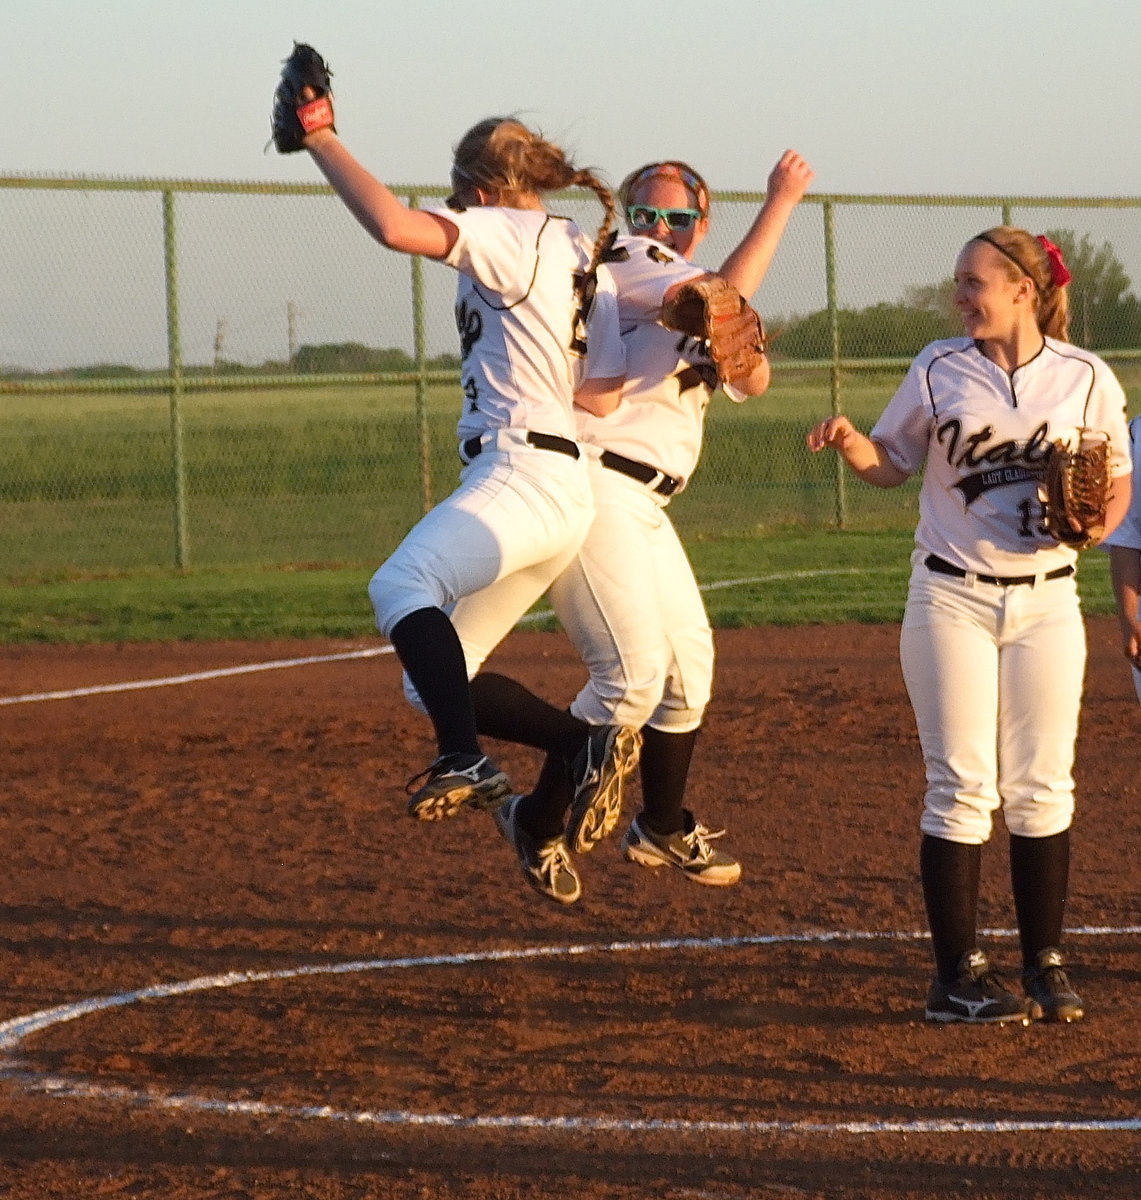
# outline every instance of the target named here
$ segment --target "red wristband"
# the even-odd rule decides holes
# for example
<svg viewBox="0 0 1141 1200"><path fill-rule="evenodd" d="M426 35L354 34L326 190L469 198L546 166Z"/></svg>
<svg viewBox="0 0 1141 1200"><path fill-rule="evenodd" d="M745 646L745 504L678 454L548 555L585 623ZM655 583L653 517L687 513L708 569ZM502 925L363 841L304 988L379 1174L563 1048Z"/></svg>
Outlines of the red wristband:
<svg viewBox="0 0 1141 1200"><path fill-rule="evenodd" d="M332 127L334 123L333 110L329 98L324 96L298 107L295 111L303 130L307 134L322 128Z"/></svg>

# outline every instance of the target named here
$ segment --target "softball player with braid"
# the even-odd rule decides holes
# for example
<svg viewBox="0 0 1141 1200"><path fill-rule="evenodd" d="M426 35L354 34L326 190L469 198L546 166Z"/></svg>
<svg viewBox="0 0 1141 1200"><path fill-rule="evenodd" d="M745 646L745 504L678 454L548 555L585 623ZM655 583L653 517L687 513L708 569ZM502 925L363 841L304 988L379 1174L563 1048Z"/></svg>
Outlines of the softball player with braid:
<svg viewBox="0 0 1141 1200"><path fill-rule="evenodd" d="M926 764L927 788L921 826L920 872L937 970L926 1001L926 1019L939 1022L1070 1021L1082 1017L1085 1006L1069 982L1060 945L1068 883L1074 791L1072 772L1086 651L1075 578L1076 552L1045 532L1038 489L1043 462L1055 439L1074 446L1086 429L1109 438L1112 483L1106 527L1112 531L1129 506L1130 470L1123 390L1103 360L1068 343L1067 272L1057 246L1005 225L969 240L955 265L955 300L968 336L933 343L921 352L868 438L842 416L823 421L807 435L811 450L834 447L861 478L882 488L900 485L925 465L908 597L901 633L901 662ZM976 923L981 854L1000 806L1009 832L1011 882L1021 946L1023 997L1011 992L978 946Z"/></svg>
<svg viewBox="0 0 1141 1200"><path fill-rule="evenodd" d="M593 512L585 460L576 441L572 400L581 375L588 311L596 298L597 268L613 219L613 200L607 187L591 172L575 169L560 149L512 118L492 118L475 125L455 147L452 174L453 195L445 208L412 211L354 158L335 132L330 96L314 116L312 105L296 108L305 135L299 139L349 209L371 235L390 249L443 261L458 272L456 316L462 344L464 406L457 430L465 465L459 488L422 519L375 574L368 588L380 631L390 638L405 670L407 687L432 720L439 748L436 760L410 784L409 813L424 821L450 816L463 807L494 808L510 790L506 775L481 751L467 683L486 655L571 559L588 529ZM543 192L582 185L596 192L607 212L593 248L573 223L544 211ZM622 352L615 323L610 365L599 368L602 376L620 376ZM601 402L616 378L602 378L584 388L584 399Z"/></svg>
<svg viewBox="0 0 1141 1200"><path fill-rule="evenodd" d="M647 867L674 866L695 882L731 885L741 876L739 862L710 844L724 832L707 829L683 806L687 777L711 687L714 656L712 634L691 566L665 510L670 498L684 487L700 456L704 416L718 376L701 343L670 332L653 321L674 286L705 273L688 261L708 231L709 187L683 162L652 163L630 174L620 191L633 237L619 238L606 260L616 284L627 369L620 405L609 415L578 414L578 437L587 449L596 515L585 543L549 592L554 609L589 670L589 680L571 706L571 714L596 726L640 727L643 808L622 840L626 858ZM532 794L509 799L496 815L502 831L516 847L531 885L557 901L571 903L582 891L569 851L586 851L615 827L621 809L621 788L611 789L608 808L587 810L570 797L562 758L549 739L559 720L558 710L506 678L488 673L472 681L480 732L547 748L551 752ZM719 272L748 297L760 285L789 217L813 177L801 156L789 150L770 174L766 202L750 231ZM761 393L769 385L767 360L759 370L727 389L734 400ZM525 849L536 842L557 848L542 877L528 871Z"/></svg>
<svg viewBox="0 0 1141 1200"><path fill-rule="evenodd" d="M1141 486L1136 482L1141 469L1141 416L1134 418L1129 426L1132 454L1134 484L1130 508L1124 520L1103 542L1110 555L1111 574L1122 636L1123 652L1132 669L1132 677L1138 698L1141 702Z"/></svg>

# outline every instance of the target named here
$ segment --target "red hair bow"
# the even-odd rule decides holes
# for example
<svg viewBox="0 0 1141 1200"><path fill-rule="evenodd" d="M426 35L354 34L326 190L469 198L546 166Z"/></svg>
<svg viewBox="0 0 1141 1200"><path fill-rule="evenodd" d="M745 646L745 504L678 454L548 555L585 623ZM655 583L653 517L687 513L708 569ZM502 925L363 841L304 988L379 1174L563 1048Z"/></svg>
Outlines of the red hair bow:
<svg viewBox="0 0 1141 1200"><path fill-rule="evenodd" d="M1061 249L1042 234L1036 238L1045 250L1050 262L1052 278L1055 287L1062 287L1071 282L1072 275L1064 262Z"/></svg>

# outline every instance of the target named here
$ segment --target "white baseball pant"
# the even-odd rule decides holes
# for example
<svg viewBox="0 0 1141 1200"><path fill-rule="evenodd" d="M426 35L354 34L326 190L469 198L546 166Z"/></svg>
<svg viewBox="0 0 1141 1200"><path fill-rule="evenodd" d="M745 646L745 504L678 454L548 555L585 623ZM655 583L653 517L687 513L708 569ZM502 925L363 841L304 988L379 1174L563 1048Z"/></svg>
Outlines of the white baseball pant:
<svg viewBox="0 0 1141 1200"><path fill-rule="evenodd" d="M663 732L682 733L698 728L710 698L714 661L713 635L690 562L659 497L645 484L601 465L594 451L588 467L597 511L588 535L573 560L550 588L552 606L589 671L589 680L571 705L571 714L593 725L616 724L638 727L647 724Z"/></svg>
<svg viewBox="0 0 1141 1200"><path fill-rule="evenodd" d="M368 587L379 629L386 637L402 618L424 607L438 607L449 613L463 647L470 679L519 618L542 596L582 543L594 512L585 461L557 451L536 448L526 443L527 430L505 429L485 436L481 453L462 469L460 487L422 518L373 577ZM405 681L410 700L419 701Z"/></svg>
<svg viewBox="0 0 1141 1200"><path fill-rule="evenodd" d="M933 573L924 564L925 553L916 550L900 642L902 670L915 715L926 767L927 787L920 829L927 834L960 843L981 844L990 838L994 811L1001 806L1008 831L1017 836L1039 838L1063 832L1071 824L1074 808L1073 763L1086 656L1085 634L1074 576L1006 587Z"/></svg>

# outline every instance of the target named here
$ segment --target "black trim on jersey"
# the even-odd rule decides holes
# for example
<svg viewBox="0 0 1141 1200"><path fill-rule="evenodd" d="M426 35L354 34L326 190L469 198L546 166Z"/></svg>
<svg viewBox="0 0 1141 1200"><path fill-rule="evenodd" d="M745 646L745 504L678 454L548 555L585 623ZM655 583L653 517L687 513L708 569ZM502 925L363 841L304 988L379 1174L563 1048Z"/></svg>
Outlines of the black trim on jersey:
<svg viewBox="0 0 1141 1200"><path fill-rule="evenodd" d="M937 412L933 389L931 382L931 375L935 365L944 359L957 354L965 354L970 347L953 347L936 356L928 365L925 372L925 381L928 391L933 420L938 416Z"/></svg>
<svg viewBox="0 0 1141 1200"><path fill-rule="evenodd" d="M497 304L488 299L478 280L472 278L473 287L483 302L494 311L507 312L527 300L536 280L540 262L539 245L544 232L551 221L555 219L569 221L569 218L554 217L550 214L546 214L545 219L536 236L535 243L535 262L532 276L523 295L510 304L503 305Z"/></svg>
<svg viewBox="0 0 1141 1200"><path fill-rule="evenodd" d="M1096 370L1093 364L1081 355L1067 354L1053 347L1044 346L1044 349L1048 348L1059 357L1080 362L1090 370L1090 382L1083 408L1082 419L1082 425L1085 426L1088 408L1096 381Z"/></svg>
<svg viewBox="0 0 1141 1200"><path fill-rule="evenodd" d="M1010 374L1022 369L1026 366L1033 362L1044 353L1048 347L1043 337L1043 343L1039 350L1028 360L1024 363L1018 364ZM987 357L983 351L981 341L976 340L975 344L979 349L980 354Z"/></svg>
<svg viewBox="0 0 1141 1200"><path fill-rule="evenodd" d="M925 377L933 415L937 415L933 390L931 383L931 374L936 364L953 355L965 353L972 348L982 357L993 365L998 366L983 351L980 339L972 339L971 346L950 349L932 359L926 368ZM1012 407L1018 408L1018 397L1015 385L1014 376L1018 371L1031 364L1048 349L1052 349L1043 338L1043 345L1028 361L1018 365L1012 372L1007 372L1001 368L1009 383ZM1089 365L1092 373L1092 364L1088 364L1085 359L1075 355L1064 355L1060 351L1054 350L1060 357L1070 358ZM1091 397L1095 379L1091 378L1090 386L1083 409L1083 419Z"/></svg>
<svg viewBox="0 0 1141 1200"><path fill-rule="evenodd" d="M1013 370L1008 372L1004 371L1008 378L1009 382L1013 407L1018 408L1018 399L1014 381L1014 375L1019 370L1033 362L1040 357L1047 347L1043 337L1043 345L1031 358L1024 363L1018 364ZM992 362L982 349L982 343L979 339L975 339L974 343L980 354L985 358Z"/></svg>

